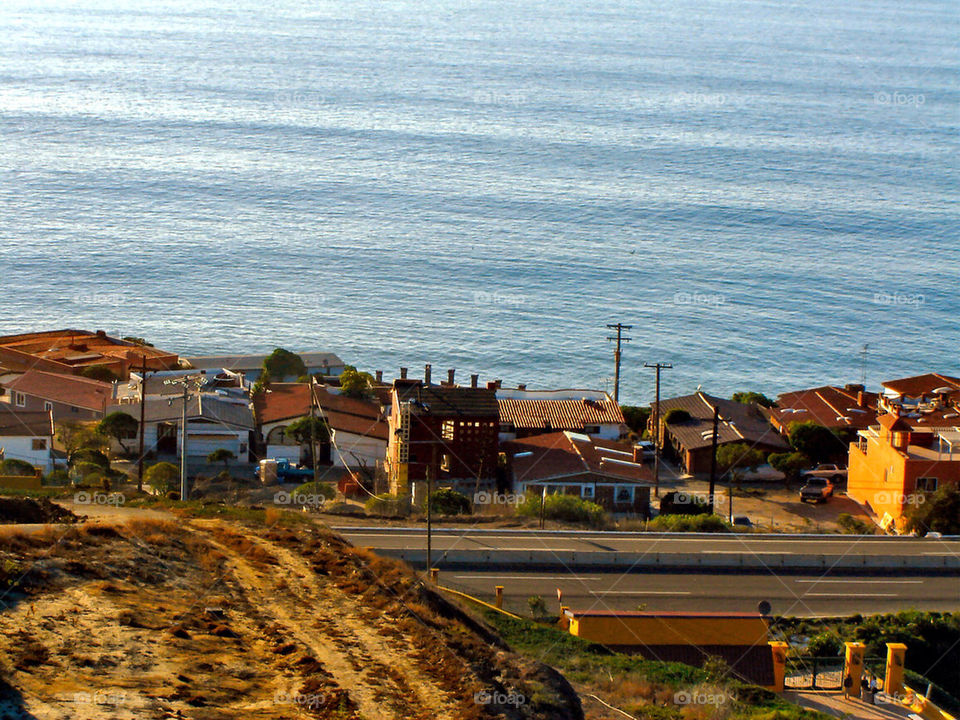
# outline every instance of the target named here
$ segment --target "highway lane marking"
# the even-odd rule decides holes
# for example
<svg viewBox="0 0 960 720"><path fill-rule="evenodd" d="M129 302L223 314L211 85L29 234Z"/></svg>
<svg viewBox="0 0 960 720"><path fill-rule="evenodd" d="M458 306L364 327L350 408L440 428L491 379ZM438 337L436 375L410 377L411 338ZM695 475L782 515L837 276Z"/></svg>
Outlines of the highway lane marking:
<svg viewBox="0 0 960 720"><path fill-rule="evenodd" d="M691 595L691 591L646 591L614 590L591 590L590 593L596 595L666 595L670 596L679 595Z"/></svg>
<svg viewBox="0 0 960 720"><path fill-rule="evenodd" d="M469 579L484 580L520 580L569 581L578 579L573 575L551 576L542 576L531 574L525 575L455 575L453 579L471 580Z"/></svg>
<svg viewBox="0 0 960 720"><path fill-rule="evenodd" d="M705 550L701 552L704 554L718 554L769 555L791 555L796 554L790 551L754 551L747 548L746 549L736 550Z"/></svg>
<svg viewBox="0 0 960 720"><path fill-rule="evenodd" d="M877 579L798 579L794 582L801 583L810 583L814 584L827 583L848 583L881 584L922 584L926 581L920 580L899 580Z"/></svg>
<svg viewBox="0 0 960 720"><path fill-rule="evenodd" d="M852 596L848 593L803 593L802 598L811 598L815 597L828 598L847 598L851 600L855 600L866 597L875 598L895 598L900 597L894 593L859 593L855 596Z"/></svg>

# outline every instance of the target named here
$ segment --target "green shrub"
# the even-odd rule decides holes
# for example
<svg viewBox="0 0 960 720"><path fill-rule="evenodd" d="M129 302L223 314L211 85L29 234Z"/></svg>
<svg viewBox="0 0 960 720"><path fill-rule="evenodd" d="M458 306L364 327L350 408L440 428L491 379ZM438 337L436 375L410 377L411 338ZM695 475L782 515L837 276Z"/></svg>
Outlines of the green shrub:
<svg viewBox="0 0 960 720"><path fill-rule="evenodd" d="M60 486L69 484L70 480L68 471L63 469L56 469L44 477L43 480L43 485Z"/></svg>
<svg viewBox="0 0 960 720"><path fill-rule="evenodd" d="M405 496L399 497L395 495L386 494L382 494L369 498L365 503L365 509L368 514L393 517L398 516L404 516L409 514L409 498Z"/></svg>
<svg viewBox="0 0 960 720"><path fill-rule="evenodd" d="M548 494L543 500L543 515L547 519L565 522L586 524L593 527L605 527L608 523L608 518L603 508L596 504L582 499L575 495L563 494ZM517 514L529 517L538 517L540 513L541 498L540 494L528 494L524 500L517 508Z"/></svg>
<svg viewBox="0 0 960 720"><path fill-rule="evenodd" d="M160 462L153 465L144 472L144 481L153 488L156 493L167 493L179 487L180 471L178 466L168 462Z"/></svg>
<svg viewBox="0 0 960 720"><path fill-rule="evenodd" d="M71 467L75 477L81 478L85 483L90 482L89 478L93 478L98 482L105 475L103 467L98 464L87 462L78 462Z"/></svg>
<svg viewBox="0 0 960 720"><path fill-rule="evenodd" d="M660 504L660 515L691 515L710 514L710 509L709 504L703 500L689 493L675 491L664 494L661 499Z"/></svg>
<svg viewBox="0 0 960 720"><path fill-rule="evenodd" d="M718 515L676 515L661 515L651 521L648 526L650 530L670 532L696 532L719 533L732 532L732 527Z"/></svg>
<svg viewBox="0 0 960 720"><path fill-rule="evenodd" d="M843 650L843 644L835 632L827 631L818 634L811 638L807 646L805 654L811 657L832 657L840 655Z"/></svg>
<svg viewBox="0 0 960 720"><path fill-rule="evenodd" d="M840 513L837 518L837 523L845 533L849 534L866 535L870 535L875 534L875 526L871 523L869 523L854 517L849 513Z"/></svg>
<svg viewBox="0 0 960 720"><path fill-rule="evenodd" d="M310 481L300 485L294 490L293 495L320 495L327 499L331 499L335 496L336 492L332 484L328 483L323 483Z"/></svg>
<svg viewBox="0 0 960 720"><path fill-rule="evenodd" d="M69 464L72 466L82 463L94 464L105 470L109 469L110 462L107 456L102 452L98 450L90 448L78 450L70 455Z"/></svg>
<svg viewBox="0 0 960 720"><path fill-rule="evenodd" d="M541 617L547 614L547 609L546 604L542 596L536 595L528 598L528 605L533 616L537 617Z"/></svg>
<svg viewBox="0 0 960 720"><path fill-rule="evenodd" d="M14 458L9 458L0 462L0 475L13 476L34 476L36 472L35 467L28 462Z"/></svg>
<svg viewBox="0 0 960 720"><path fill-rule="evenodd" d="M446 515L452 515L471 514L472 510L472 504L469 498L449 488L441 488L433 492L430 498L431 508L431 512Z"/></svg>

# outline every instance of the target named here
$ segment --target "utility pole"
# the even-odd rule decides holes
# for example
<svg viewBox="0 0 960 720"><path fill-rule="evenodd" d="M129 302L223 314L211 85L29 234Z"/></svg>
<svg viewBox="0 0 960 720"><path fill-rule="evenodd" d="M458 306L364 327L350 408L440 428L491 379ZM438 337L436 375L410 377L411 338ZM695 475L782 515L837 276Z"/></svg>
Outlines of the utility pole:
<svg viewBox="0 0 960 720"><path fill-rule="evenodd" d="M718 436L719 414L719 406L714 406L713 424L712 441L711 446L712 450L711 455L710 481L709 488L709 501L711 514L715 514L715 491L717 456Z"/></svg>
<svg viewBox="0 0 960 720"><path fill-rule="evenodd" d="M319 469L317 461L316 428L316 422L314 408L314 380L311 375L308 387L310 407L310 425L311 447L311 454L313 474L314 492L317 492L319 477Z"/></svg>
<svg viewBox="0 0 960 720"><path fill-rule="evenodd" d="M184 382L181 415L181 451L180 484L180 498L182 502L188 500L187 485L187 469L186 465L187 449L187 431L186 424L187 412L187 405L189 398L189 388L187 383Z"/></svg>
<svg viewBox="0 0 960 720"><path fill-rule="evenodd" d="M608 341L616 341L614 356L615 360L614 393L614 400L619 402L619 387L621 359L621 342L628 342L632 339L628 337L622 337L622 331L632 329L632 325L624 325L619 322L615 324L607 324L607 328L616 330L616 337L607 336Z"/></svg>
<svg viewBox="0 0 960 720"><path fill-rule="evenodd" d="M655 441L654 496L659 498L659 479L661 446L660 437L660 377L662 369L672 369L672 364L656 362L658 363L644 363L644 367L655 368L656 372L656 397L654 409Z"/></svg>
<svg viewBox="0 0 960 720"><path fill-rule="evenodd" d="M139 442L138 453L138 477L137 488L138 492L142 492L143 488L144 465L145 443L145 413L146 391L146 356L142 355L140 401Z"/></svg>

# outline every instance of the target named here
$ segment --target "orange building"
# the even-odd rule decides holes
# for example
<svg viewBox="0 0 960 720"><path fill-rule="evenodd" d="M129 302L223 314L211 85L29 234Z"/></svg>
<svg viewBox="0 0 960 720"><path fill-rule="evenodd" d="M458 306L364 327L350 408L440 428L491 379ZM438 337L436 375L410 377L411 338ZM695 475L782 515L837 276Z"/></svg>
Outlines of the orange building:
<svg viewBox="0 0 960 720"><path fill-rule="evenodd" d="M850 446L847 495L870 508L879 520L882 527L902 530L907 512L913 507L926 501L928 495L944 484L960 485L960 426L922 427L895 413L878 416L879 425L860 431L857 441Z"/></svg>

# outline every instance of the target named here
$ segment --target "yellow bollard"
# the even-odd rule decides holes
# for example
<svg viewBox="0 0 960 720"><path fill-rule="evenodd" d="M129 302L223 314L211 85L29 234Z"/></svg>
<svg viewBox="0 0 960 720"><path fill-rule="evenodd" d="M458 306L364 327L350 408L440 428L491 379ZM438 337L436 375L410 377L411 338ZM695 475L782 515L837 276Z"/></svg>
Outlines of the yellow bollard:
<svg viewBox="0 0 960 720"><path fill-rule="evenodd" d="M845 658L843 678L844 692L851 697L861 698L861 681L863 673L865 644L854 642L845 642ZM851 681L848 687L848 677Z"/></svg>
<svg viewBox="0 0 960 720"><path fill-rule="evenodd" d="M439 570L436 568L430 568L430 578L432 583L436 585L439 581Z"/></svg>
<svg viewBox="0 0 960 720"><path fill-rule="evenodd" d="M560 606L560 616L558 622L558 626L564 631L568 630L569 625L569 621L566 615L567 611L569 610L569 606Z"/></svg>
<svg viewBox="0 0 960 720"><path fill-rule="evenodd" d="M785 688L786 659L789 646L787 642L778 641L768 642L771 649L773 662L774 680L774 685L770 688L773 692L782 693Z"/></svg>
<svg viewBox="0 0 960 720"><path fill-rule="evenodd" d="M504 586L500 585L495 586L496 598L496 606L498 609L502 609L503 602L503 598Z"/></svg>
<svg viewBox="0 0 960 720"><path fill-rule="evenodd" d="M887 651L886 666L883 690L889 697L899 697L903 695L904 690L904 686L903 682L906 645L901 643L886 643Z"/></svg>

